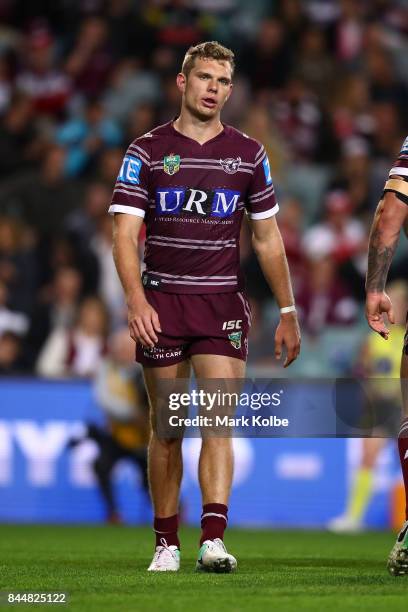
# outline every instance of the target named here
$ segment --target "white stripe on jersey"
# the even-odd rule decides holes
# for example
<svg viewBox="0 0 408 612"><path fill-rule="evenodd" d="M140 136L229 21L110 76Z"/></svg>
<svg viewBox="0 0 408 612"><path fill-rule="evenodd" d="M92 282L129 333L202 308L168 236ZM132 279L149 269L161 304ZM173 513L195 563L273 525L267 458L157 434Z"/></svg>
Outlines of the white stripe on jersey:
<svg viewBox="0 0 408 612"><path fill-rule="evenodd" d="M146 165L150 166L150 160L149 162L150 157L148 153L137 145L133 144L132 144L128 147L129 152L134 152L143 159L143 160L146 164Z"/></svg>
<svg viewBox="0 0 408 612"><path fill-rule="evenodd" d="M256 167L261 163L267 158L265 151L263 155L263 156L260 157L255 163L255 167Z"/></svg>
<svg viewBox="0 0 408 612"><path fill-rule="evenodd" d="M171 243L164 241L153 240L149 240L149 244L154 244L160 246L175 248L200 249L207 250L221 250L225 248L236 248L236 244L231 244L220 246L209 246L201 245L183 244Z"/></svg>
<svg viewBox="0 0 408 612"><path fill-rule="evenodd" d="M252 201L252 199L256 198L265 194L268 192L269 193L270 191L274 191L274 188L272 184L271 184L263 190L254 194L250 195L248 199L251 201Z"/></svg>
<svg viewBox="0 0 408 612"><path fill-rule="evenodd" d="M206 286L208 285L213 286L218 286L237 285L236 281L227 281L223 282L206 282L198 283L199 285ZM172 284L197 285L197 281L191 281L171 280L161 279L161 283Z"/></svg>
<svg viewBox="0 0 408 612"><path fill-rule="evenodd" d="M188 164L182 163L180 167L181 170L186 169L196 169L217 170L225 172L221 165L217 166L210 165L196 164ZM253 170L239 167L236 172L242 172L246 173L253 174ZM155 167L151 167L151 170L163 170L163 166L157 166Z"/></svg>
<svg viewBox="0 0 408 612"><path fill-rule="evenodd" d="M204 280L232 280L237 279L237 275L224 276L220 275L216 276L202 276L180 275L175 275L167 273L158 272L153 270L146 270L147 273L155 274L156 275L163 276L167 278L181 279L198 280L196 281Z"/></svg>
<svg viewBox="0 0 408 612"><path fill-rule="evenodd" d="M216 164L221 166L221 159L189 158L180 158L180 161L184 166L185 162L192 163L196 162L196 163L216 165ZM240 165L245 167L254 168L255 164L254 163L244 162L240 161ZM151 164L152 167L158 166L163 167L163 159L158 161L152 161Z"/></svg>
<svg viewBox="0 0 408 612"><path fill-rule="evenodd" d="M248 325L251 325L252 321L252 319L251 312L246 300L241 292L238 292L238 296L242 302L243 304L244 310L248 323Z"/></svg>
<svg viewBox="0 0 408 612"><path fill-rule="evenodd" d="M169 237L158 235L150 235L147 239L157 239L164 240L172 242L185 242L190 243L211 244L218 245L235 244L235 239L221 240L204 240L184 238L173 237Z"/></svg>
<svg viewBox="0 0 408 612"><path fill-rule="evenodd" d="M257 160L260 155L262 155L265 151L264 147L262 144L261 146L255 157L255 161Z"/></svg>
<svg viewBox="0 0 408 612"><path fill-rule="evenodd" d="M132 185L128 185L130 184L119 181L118 181L115 186L115 188L120 187L131 190L131 191L140 192L146 195L147 196L148 195L148 191L147 190L137 186Z"/></svg>
<svg viewBox="0 0 408 612"><path fill-rule="evenodd" d="M141 193L136 193L131 191L127 189L117 188L115 188L114 193L114 194L119 193L124 193L128 195L130 195L146 200L148 200L147 196Z"/></svg>
<svg viewBox="0 0 408 612"><path fill-rule="evenodd" d="M272 188L272 191L267 193L264 195L260 197L254 198L250 200L250 203L257 203L261 201L274 195L274 191Z"/></svg>

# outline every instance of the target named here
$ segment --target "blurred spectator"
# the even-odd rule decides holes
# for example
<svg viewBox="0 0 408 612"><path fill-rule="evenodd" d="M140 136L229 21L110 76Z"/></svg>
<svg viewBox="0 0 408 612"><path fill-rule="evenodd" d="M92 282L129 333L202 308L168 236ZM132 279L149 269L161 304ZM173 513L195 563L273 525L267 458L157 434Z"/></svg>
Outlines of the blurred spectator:
<svg viewBox="0 0 408 612"><path fill-rule="evenodd" d="M186 48L199 42L203 37L204 33L201 26L201 12L192 3L185 0L162 0L159 2L148 3L145 14L146 19L149 25L155 29L155 39L156 44L169 46L179 50L180 54L184 54Z"/></svg>
<svg viewBox="0 0 408 612"><path fill-rule="evenodd" d="M366 246L365 238L366 234L362 223L352 217L351 201L347 192L333 191L327 194L325 202L325 216L324 220L308 229L304 235L303 242L305 253L309 258L318 259L328 256L332 257L335 262L341 263L359 254Z"/></svg>
<svg viewBox="0 0 408 612"><path fill-rule="evenodd" d="M7 286L9 295L8 301L11 308L22 311L28 314L31 312L38 283L38 264L34 250L30 230L15 219L4 217L0 218L0 280L4 282Z"/></svg>
<svg viewBox="0 0 408 612"><path fill-rule="evenodd" d="M366 61L368 76L370 81L371 97L374 103L386 103L393 106L396 110L397 118L403 121L405 130L407 125L406 110L408 103L408 89L406 84L399 80L398 76L390 67L392 60L390 54L383 48L380 47L371 49L367 54Z"/></svg>
<svg viewBox="0 0 408 612"><path fill-rule="evenodd" d="M11 78L9 63L5 56L0 56L0 117L4 112L9 107L12 93Z"/></svg>
<svg viewBox="0 0 408 612"><path fill-rule="evenodd" d="M106 215L99 220L97 231L94 236L91 243L91 248L97 259L99 266L99 276L98 293L104 301L110 314L111 326L115 329L127 319L127 313L123 290L114 262L112 255L112 248L113 244L112 233L112 218Z"/></svg>
<svg viewBox="0 0 408 612"><path fill-rule="evenodd" d="M339 60L350 67L357 65L361 57L364 39L364 15L366 8L364 2L355 2L355 0L340 0L341 14L336 26L336 54Z"/></svg>
<svg viewBox="0 0 408 612"><path fill-rule="evenodd" d="M327 325L350 325L356 322L358 311L358 304L339 280L336 274L336 265L331 255L310 260L302 284L297 293L296 298L297 309L301 328L312 335L317 335L323 331Z"/></svg>
<svg viewBox="0 0 408 612"><path fill-rule="evenodd" d="M249 136L260 141L264 146L269 159L272 174L278 185L285 178L285 173L286 167L289 157L289 152L287 146L269 112L266 104L251 104L246 114L245 119L240 128Z"/></svg>
<svg viewBox="0 0 408 612"><path fill-rule="evenodd" d="M66 266L62 266L57 269L52 283L47 292L43 294L43 299L39 301L32 314L30 327L26 342L26 348L27 359L33 366L44 343L51 333L57 330L68 330L73 327L77 313L83 281L80 272L74 268Z"/></svg>
<svg viewBox="0 0 408 612"><path fill-rule="evenodd" d="M126 326L112 336L109 345L109 357L101 363L95 382L95 391L98 402L107 417L108 431L99 436L100 453L94 464L94 468L105 503L109 522L116 522L121 521L111 482L112 471L117 462L122 459L129 459L140 469L142 489L148 497L147 464L147 447L149 431L148 404L141 371L135 364L135 345Z"/></svg>
<svg viewBox="0 0 408 612"><path fill-rule="evenodd" d="M65 108L66 103L70 94L70 85L68 77L56 66L54 42L53 38L46 26L41 25L32 30L28 35L23 46L23 60L26 65L17 78L17 88L32 98L36 112L41 115L60 117Z"/></svg>
<svg viewBox="0 0 408 612"><path fill-rule="evenodd" d="M369 83L366 77L360 73L340 77L334 87L333 100L333 122L335 134L338 139L343 142L352 137L362 137L366 139L368 144L372 137L376 127L374 118L372 112L369 88Z"/></svg>
<svg viewBox="0 0 408 612"><path fill-rule="evenodd" d="M9 376L21 374L25 371L21 361L21 353L22 343L20 336L10 331L0 334L0 376Z"/></svg>
<svg viewBox="0 0 408 612"><path fill-rule="evenodd" d="M262 20L255 42L250 44L244 51L239 63L240 70L246 73L255 92L260 90L269 89L280 89L284 87L291 73L292 63L292 49L287 38L284 26L279 20L275 18Z"/></svg>
<svg viewBox="0 0 408 612"><path fill-rule="evenodd" d="M156 110L151 104L141 104L131 112L127 123L126 142L131 142L149 131L155 125L156 119Z"/></svg>
<svg viewBox="0 0 408 612"><path fill-rule="evenodd" d="M296 161L309 162L332 162L336 160L338 152L331 124L318 99L308 88L302 77L292 77L283 91L277 97L273 107L273 113L280 132L289 145L292 159Z"/></svg>
<svg viewBox="0 0 408 612"><path fill-rule="evenodd" d="M330 94L332 85L335 81L336 75L334 68L334 61L328 52L326 37L320 28L314 26L306 29L303 33L300 41L299 50L300 55L296 65L296 72L303 80L313 93L319 96L320 100L325 100Z"/></svg>
<svg viewBox="0 0 408 612"><path fill-rule="evenodd" d="M108 40L109 32L106 20L97 16L93 16L87 18L82 21L78 35L73 48L67 59L66 66L67 73L71 76L74 82L76 90L86 97L94 98L102 94L112 67L113 60Z"/></svg>
<svg viewBox="0 0 408 612"><path fill-rule="evenodd" d="M112 186L115 182L122 164L124 152L121 148L115 148L113 149L108 149L102 152L97 171L97 178L102 182L104 182L108 185Z"/></svg>
<svg viewBox="0 0 408 612"><path fill-rule="evenodd" d="M118 524L122 522L112 482L113 471L117 463L124 459L130 461L138 467L141 473L141 484L144 492L148 497L147 464L147 446L149 433L148 405L141 370L135 363L135 345L129 334L128 328L122 328L111 337L109 343L109 356L101 362L96 375L94 388L97 401L106 418L106 426L102 428L93 424L88 425L84 436L72 439L68 446L72 448L89 438L97 444L99 453L93 464L94 470L106 510L107 523Z"/></svg>
<svg viewBox="0 0 408 612"><path fill-rule="evenodd" d="M22 337L28 331L29 319L24 313L15 311L8 307L8 293L6 285L0 280L0 337L7 332L11 332Z"/></svg>
<svg viewBox="0 0 408 612"><path fill-rule="evenodd" d="M65 224L65 228L69 236L73 239L76 246L83 250L89 248L90 243L97 230L97 227L102 218L106 216L106 212L109 206L112 194L111 186L96 180L87 184L84 198L82 206L67 217Z"/></svg>
<svg viewBox="0 0 408 612"><path fill-rule="evenodd" d="M65 218L73 209L77 207L81 192L81 185L72 180L67 181L64 177L65 153L63 149L56 146L51 146L45 155L39 172L33 172L27 175L14 178L0 185L0 213L4 212L21 219L37 230L39 236L46 237L61 231Z"/></svg>
<svg viewBox="0 0 408 612"><path fill-rule="evenodd" d="M305 3L301 0L280 0L278 4L278 16L282 21L286 30L288 38L291 42L294 48L298 48L300 39L308 23L305 11Z"/></svg>
<svg viewBox="0 0 408 612"><path fill-rule="evenodd" d="M291 275L293 288L295 293L301 282L304 277L306 265L306 261L302 247L302 237L304 222L304 216L302 207L299 201L293 198L287 198L282 203L282 211L279 217L279 227L285 247L288 262Z"/></svg>
<svg viewBox="0 0 408 612"><path fill-rule="evenodd" d="M107 89L104 98L104 107L109 117L123 124L125 123L130 113L142 105L158 103L160 96L160 85L157 76L151 71L143 70L137 60L129 59L123 59L116 67L111 76L110 85Z"/></svg>
<svg viewBox="0 0 408 612"><path fill-rule="evenodd" d="M94 376L107 350L106 340L108 331L108 315L105 305L99 298L89 297L84 299L79 308L75 323L70 329L56 328L48 337L41 351L36 364L37 373L41 376L49 378L79 377L86 378Z"/></svg>
<svg viewBox="0 0 408 612"><path fill-rule="evenodd" d="M330 185L330 190L339 190L348 193L350 200L350 204L353 215L361 215L364 213L372 214L373 205L377 205L378 195L374 194L374 203L372 197L370 179L370 171L369 148L367 143L364 139L357 137L353 137L344 141L341 158L337 173L333 178Z"/></svg>
<svg viewBox="0 0 408 612"><path fill-rule="evenodd" d="M106 117L102 104L97 98L87 102L83 117L76 117L63 124L56 134L56 142L66 150L64 169L66 176L79 176L86 170L92 167L97 162L98 156L104 149L120 145L122 137L120 128L113 120Z"/></svg>
<svg viewBox="0 0 408 612"><path fill-rule="evenodd" d="M43 151L44 147L44 139L40 137L35 128L33 122L35 115L35 111L31 99L25 94L13 94L8 108L0 123L0 180L5 180L17 172L22 173L26 170L31 168L39 162L40 155Z"/></svg>

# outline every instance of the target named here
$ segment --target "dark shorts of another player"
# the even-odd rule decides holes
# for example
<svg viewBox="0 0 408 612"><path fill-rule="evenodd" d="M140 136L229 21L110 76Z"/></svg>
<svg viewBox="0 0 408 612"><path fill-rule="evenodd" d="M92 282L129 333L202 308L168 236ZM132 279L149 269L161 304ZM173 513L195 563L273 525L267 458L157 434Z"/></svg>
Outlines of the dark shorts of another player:
<svg viewBox="0 0 408 612"><path fill-rule="evenodd" d="M237 358L246 361L248 352L248 334L251 321L251 311L248 301L242 292L203 294L172 294L152 289L145 289L146 298L158 314L162 331L158 336L158 342L154 348L144 347L138 342L136 349L136 361L147 367L162 367L176 364L185 360L196 354L220 355Z"/></svg>

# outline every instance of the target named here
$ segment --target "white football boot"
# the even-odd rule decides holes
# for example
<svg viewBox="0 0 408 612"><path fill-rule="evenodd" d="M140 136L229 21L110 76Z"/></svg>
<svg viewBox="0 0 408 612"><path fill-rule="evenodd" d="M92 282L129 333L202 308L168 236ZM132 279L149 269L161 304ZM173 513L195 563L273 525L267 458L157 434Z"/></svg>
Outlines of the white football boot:
<svg viewBox="0 0 408 612"><path fill-rule="evenodd" d="M396 577L399 576L408 575L408 521L405 521L394 545L388 557L387 567L390 574Z"/></svg>
<svg viewBox="0 0 408 612"><path fill-rule="evenodd" d="M332 532L342 534L340 533L348 534L357 533L363 531L364 529L363 523L359 520L353 518L346 515L341 515L331 520L327 525L327 529Z"/></svg>
<svg viewBox="0 0 408 612"><path fill-rule="evenodd" d="M235 570L237 566L237 560L232 555L228 553L222 540L218 538L204 541L199 551L198 559L196 563L196 571L201 571L219 573L229 573Z"/></svg>
<svg viewBox="0 0 408 612"><path fill-rule="evenodd" d="M178 571L180 567L180 551L176 546L172 545L168 546L165 538L160 538L161 545L157 546L151 563L147 571Z"/></svg>

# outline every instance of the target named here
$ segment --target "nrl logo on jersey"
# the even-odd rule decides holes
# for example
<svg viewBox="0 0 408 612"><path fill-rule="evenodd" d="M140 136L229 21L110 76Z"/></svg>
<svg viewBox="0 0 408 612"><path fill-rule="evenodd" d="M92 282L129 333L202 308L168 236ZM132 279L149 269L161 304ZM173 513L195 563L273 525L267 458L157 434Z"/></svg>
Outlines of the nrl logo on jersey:
<svg viewBox="0 0 408 612"><path fill-rule="evenodd" d="M180 156L178 155L170 154L169 156L165 156L163 160L163 166L164 172L171 176L178 172L180 169Z"/></svg>
<svg viewBox="0 0 408 612"><path fill-rule="evenodd" d="M228 158L224 160L220 159L220 163L224 171L229 174L235 174L238 170L241 163L241 159L242 158L239 157L235 158Z"/></svg>

